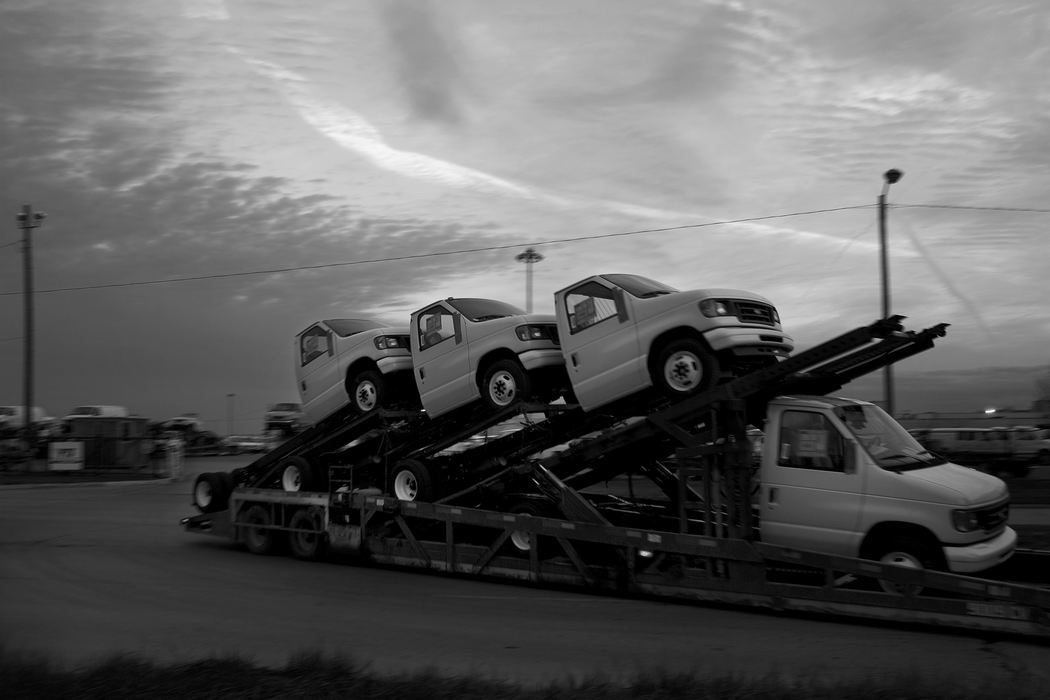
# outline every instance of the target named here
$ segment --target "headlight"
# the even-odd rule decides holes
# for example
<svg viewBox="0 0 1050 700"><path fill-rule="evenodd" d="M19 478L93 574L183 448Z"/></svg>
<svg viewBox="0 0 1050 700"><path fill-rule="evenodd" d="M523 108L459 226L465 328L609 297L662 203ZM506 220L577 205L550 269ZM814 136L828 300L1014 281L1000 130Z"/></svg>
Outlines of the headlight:
<svg viewBox="0 0 1050 700"><path fill-rule="evenodd" d="M971 532L976 530L980 527L976 511L966 510L953 510L952 515L953 527L960 532Z"/></svg>
<svg viewBox="0 0 1050 700"><path fill-rule="evenodd" d="M374 341L376 348L380 350L394 348L399 348L408 347L407 336L377 336Z"/></svg>
<svg viewBox="0 0 1050 700"><path fill-rule="evenodd" d="M550 329L546 326L529 324L516 327L515 331L519 339L523 341L538 340L547 340L551 339Z"/></svg>
<svg viewBox="0 0 1050 700"><path fill-rule="evenodd" d="M713 299L706 299L700 302L699 307L702 313L708 317L713 317L728 316L732 315L729 305L725 300Z"/></svg>

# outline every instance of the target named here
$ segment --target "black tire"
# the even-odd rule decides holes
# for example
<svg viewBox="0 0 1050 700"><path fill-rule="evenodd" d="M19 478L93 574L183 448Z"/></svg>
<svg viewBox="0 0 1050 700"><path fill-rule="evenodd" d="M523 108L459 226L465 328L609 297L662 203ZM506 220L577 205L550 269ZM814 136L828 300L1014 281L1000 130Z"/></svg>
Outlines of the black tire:
<svg viewBox="0 0 1050 700"><path fill-rule="evenodd" d="M327 542L323 519L324 515L322 509L315 506L297 509L290 519L289 526L291 530L288 534L289 549L294 557L305 560L315 560L322 557L326 549Z"/></svg>
<svg viewBox="0 0 1050 700"><path fill-rule="evenodd" d="M653 385L663 394L672 398L683 398L711 388L717 383L719 369L717 361L699 340L686 338L668 342L656 353L650 368Z"/></svg>
<svg viewBox="0 0 1050 700"><path fill-rule="evenodd" d="M435 479L426 465L418 460L405 459L396 463L392 471L388 490L392 495L400 500L429 502L435 500L438 494L435 485Z"/></svg>
<svg viewBox="0 0 1050 700"><path fill-rule="evenodd" d="M277 532L272 528L273 523L269 511L262 505L256 504L251 506L246 510L240 526L241 538L248 550L253 554L264 555L272 553L275 548Z"/></svg>
<svg viewBox="0 0 1050 700"><path fill-rule="evenodd" d="M555 548L550 537L537 538L534 533L523 530L512 530L502 549L504 553L519 557L529 557L534 544L537 549L537 557L542 559L551 555ZM504 511L511 514L541 517L557 517L553 507L549 504L532 500L523 500L513 503Z"/></svg>
<svg viewBox="0 0 1050 700"><path fill-rule="evenodd" d="M373 412L386 404L387 400L387 388L381 374L373 370L365 370L347 378L346 388L350 404L357 415L366 415Z"/></svg>
<svg viewBox="0 0 1050 700"><path fill-rule="evenodd" d="M479 387L483 401L491 408L495 410L501 410L521 402L531 395L531 388L529 378L523 367L516 360L502 359L494 362L488 366L482 377Z"/></svg>
<svg viewBox="0 0 1050 700"><path fill-rule="evenodd" d="M198 475L195 481L193 489L193 505L203 513L217 512L227 508L231 489L231 483L230 475L225 472L210 472Z"/></svg>
<svg viewBox="0 0 1050 700"><path fill-rule="evenodd" d="M298 457L292 457L282 461L279 471L281 489L287 492L301 492L316 490L318 486L314 469L306 459Z"/></svg>
<svg viewBox="0 0 1050 700"><path fill-rule="evenodd" d="M909 535L898 535L888 539L877 548L871 558L883 564L906 567L907 568L935 570L944 568L943 557L925 539ZM900 584L887 580L880 579L878 582L883 591L899 595L919 595L924 588L919 584Z"/></svg>

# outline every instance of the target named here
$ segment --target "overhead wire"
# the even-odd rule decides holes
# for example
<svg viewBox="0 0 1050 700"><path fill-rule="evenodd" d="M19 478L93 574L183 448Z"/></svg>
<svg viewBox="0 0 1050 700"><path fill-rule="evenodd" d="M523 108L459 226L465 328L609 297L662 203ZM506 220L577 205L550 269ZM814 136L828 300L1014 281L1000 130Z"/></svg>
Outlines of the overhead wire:
<svg viewBox="0 0 1050 700"><path fill-rule="evenodd" d="M35 290L37 294L142 286L273 274L388 262L393 262L518 248L532 246L549 245L673 231L762 221L841 211L872 208L874 204L865 204L742 218L683 225L590 235L530 242L523 242L484 246L446 251L435 251L408 255L329 263L228 273L222 273L140 281L77 286ZM0 296L13 296L22 292L0 292Z"/></svg>
<svg viewBox="0 0 1050 700"><path fill-rule="evenodd" d="M483 246L445 251L436 251L407 255L247 271L189 276L128 282L108 283L35 290L35 294L40 294L155 285L284 273L291 272L440 257L544 245L550 245L718 226L756 222L825 213L874 208L877 204L863 204L716 221L564 238ZM901 208L948 209L1027 213L1050 213L1050 209L1034 208L932 204L890 203L890 207ZM23 292L0 292L0 296L14 296ZM13 241L0 246L4 248L21 242ZM848 249L856 237L845 244Z"/></svg>

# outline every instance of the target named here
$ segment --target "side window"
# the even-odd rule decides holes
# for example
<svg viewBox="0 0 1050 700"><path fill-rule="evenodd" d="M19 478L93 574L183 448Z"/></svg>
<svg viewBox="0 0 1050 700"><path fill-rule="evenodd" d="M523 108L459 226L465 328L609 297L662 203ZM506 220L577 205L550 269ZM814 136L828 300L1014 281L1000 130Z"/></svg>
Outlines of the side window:
<svg viewBox="0 0 1050 700"><path fill-rule="evenodd" d="M588 282L565 294L564 298L565 310L569 323L570 332L574 333L594 325L609 318L617 316L616 304L611 290L595 282Z"/></svg>
<svg viewBox="0 0 1050 700"><path fill-rule="evenodd" d="M303 333L300 338L301 365L305 366L318 357L332 353L330 334L323 328L319 326L314 326Z"/></svg>
<svg viewBox="0 0 1050 700"><path fill-rule="evenodd" d="M847 443L840 431L828 421L827 417L820 413L801 411L786 411L782 417L780 432L778 464L782 466L807 469L844 472L846 463L845 454Z"/></svg>
<svg viewBox="0 0 1050 700"><path fill-rule="evenodd" d="M453 313L448 309L442 306L436 306L419 314L417 321L417 329L420 349L424 350L454 336L455 332Z"/></svg>

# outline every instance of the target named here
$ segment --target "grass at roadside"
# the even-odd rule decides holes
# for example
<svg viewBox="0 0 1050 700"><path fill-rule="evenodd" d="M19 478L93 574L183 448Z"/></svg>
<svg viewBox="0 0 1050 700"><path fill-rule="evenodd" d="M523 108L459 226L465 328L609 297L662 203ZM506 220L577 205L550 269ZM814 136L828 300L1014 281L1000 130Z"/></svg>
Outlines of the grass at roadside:
<svg viewBox="0 0 1050 700"><path fill-rule="evenodd" d="M72 698L224 698L329 698L429 700L457 699L546 700L594 700L691 698L697 700L730 698L840 700L851 698L936 699L972 700L1001 696L1002 687L992 682L968 685L950 678L917 678L912 674L889 671L883 676L854 681L831 681L817 677L788 679L771 676L755 680L726 675L704 676L699 674L652 672L618 680L596 677L530 686L510 682L443 675L433 671L384 677L348 660L309 653L296 655L282 668L265 668L233 656L162 666L130 655L112 657L84 667L66 670L42 658L14 654L0 650L0 685L7 700L49 697ZM1045 697L1045 689L1034 676L1013 678L1008 692L1011 700Z"/></svg>

